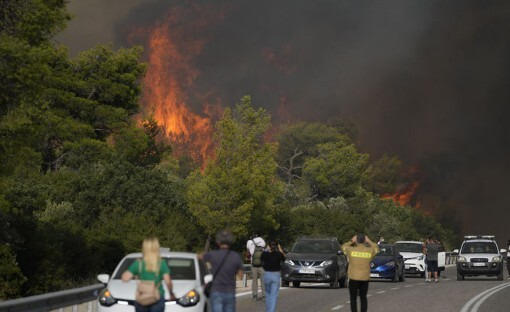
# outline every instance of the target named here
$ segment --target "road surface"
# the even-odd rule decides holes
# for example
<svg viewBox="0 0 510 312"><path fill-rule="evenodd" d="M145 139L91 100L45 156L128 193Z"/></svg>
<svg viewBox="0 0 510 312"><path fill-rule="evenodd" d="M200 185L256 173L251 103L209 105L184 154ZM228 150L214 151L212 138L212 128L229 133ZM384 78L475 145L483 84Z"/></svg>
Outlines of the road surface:
<svg viewBox="0 0 510 312"><path fill-rule="evenodd" d="M371 281L369 287L368 310L376 312L401 311L425 312L440 311L489 312L510 311L510 280L505 269L505 280L497 281L495 277L468 278L464 281L457 281L455 267L448 267L438 283L426 283L423 278L407 276L405 282L394 283L389 281ZM329 289L326 284L312 284L302 283L301 288L281 288L278 300L278 311L282 312L307 311L313 312L324 311L350 311L350 305L348 289ZM239 289L237 296L237 311L250 312L266 311L264 301L253 302L250 289Z"/></svg>

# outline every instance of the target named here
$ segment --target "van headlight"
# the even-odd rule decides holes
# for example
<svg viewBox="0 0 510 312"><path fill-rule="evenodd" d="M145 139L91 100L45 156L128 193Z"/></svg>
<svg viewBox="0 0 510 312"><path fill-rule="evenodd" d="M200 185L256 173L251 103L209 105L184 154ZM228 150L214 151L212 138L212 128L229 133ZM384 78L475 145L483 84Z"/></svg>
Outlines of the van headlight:
<svg viewBox="0 0 510 312"><path fill-rule="evenodd" d="M457 261L458 262L466 262L466 258L463 256L458 256Z"/></svg>
<svg viewBox="0 0 510 312"><path fill-rule="evenodd" d="M193 290L191 290L188 292L183 296L177 300L177 303L182 306L185 307L193 306L197 304L199 301L200 297L197 291Z"/></svg>
<svg viewBox="0 0 510 312"><path fill-rule="evenodd" d="M496 256L492 258L492 262L502 262L502 257L500 256Z"/></svg>
<svg viewBox="0 0 510 312"><path fill-rule="evenodd" d="M105 288L106 289L102 290L99 296L99 303L104 306L110 306L114 305L117 301L112 295L110 291L109 290Z"/></svg>

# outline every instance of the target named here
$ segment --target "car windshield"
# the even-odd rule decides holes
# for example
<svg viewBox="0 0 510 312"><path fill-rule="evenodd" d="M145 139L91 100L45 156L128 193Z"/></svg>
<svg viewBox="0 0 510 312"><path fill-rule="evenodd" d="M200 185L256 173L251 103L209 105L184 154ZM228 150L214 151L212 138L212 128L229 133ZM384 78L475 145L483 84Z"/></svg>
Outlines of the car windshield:
<svg viewBox="0 0 510 312"><path fill-rule="evenodd" d="M422 249L423 247L421 243L395 243L395 247L401 252L407 252L418 253L422 253Z"/></svg>
<svg viewBox="0 0 510 312"><path fill-rule="evenodd" d="M319 241L307 240L305 241L300 241L295 243L292 249L291 253L305 253L326 254L330 254L336 252L333 246L333 243L329 241Z"/></svg>
<svg viewBox="0 0 510 312"><path fill-rule="evenodd" d="M393 249L391 247L387 246L386 247L382 246L378 248L380 249L379 253L375 256L393 256Z"/></svg>
<svg viewBox="0 0 510 312"><path fill-rule="evenodd" d="M462 248L461 253L465 254L480 253L484 253L497 254L498 252L496 244L493 242L465 242Z"/></svg>
<svg viewBox="0 0 510 312"><path fill-rule="evenodd" d="M170 275L173 280L195 280L196 278L194 259L188 258L161 258L166 261L170 269ZM125 272L134 261L138 259L134 258L126 258L120 266L115 275L112 279L120 279L123 272Z"/></svg>

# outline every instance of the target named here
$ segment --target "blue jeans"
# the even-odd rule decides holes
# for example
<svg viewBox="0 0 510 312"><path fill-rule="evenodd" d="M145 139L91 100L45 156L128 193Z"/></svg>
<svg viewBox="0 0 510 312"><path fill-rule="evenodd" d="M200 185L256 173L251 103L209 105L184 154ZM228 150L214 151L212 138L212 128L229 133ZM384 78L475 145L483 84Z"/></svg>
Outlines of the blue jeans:
<svg viewBox="0 0 510 312"><path fill-rule="evenodd" d="M135 311L138 312L164 312L165 308L165 300L163 296L161 296L160 300L157 302L149 306L142 306L135 302Z"/></svg>
<svg viewBox="0 0 510 312"><path fill-rule="evenodd" d="M264 281L266 293L266 312L276 312L277 301L280 285L280 271L274 272L266 271L264 275Z"/></svg>
<svg viewBox="0 0 510 312"><path fill-rule="evenodd" d="M209 300L211 307L211 312L235 312L235 293L225 292L216 292L216 291L211 293Z"/></svg>

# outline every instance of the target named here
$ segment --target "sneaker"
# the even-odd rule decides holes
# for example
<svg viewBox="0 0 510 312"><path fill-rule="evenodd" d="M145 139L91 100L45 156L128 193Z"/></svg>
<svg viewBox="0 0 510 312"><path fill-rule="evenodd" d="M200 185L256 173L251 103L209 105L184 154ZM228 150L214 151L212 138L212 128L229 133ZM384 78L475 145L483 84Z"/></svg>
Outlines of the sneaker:
<svg viewBox="0 0 510 312"><path fill-rule="evenodd" d="M426 282L429 283L432 281L430 279L426 279Z"/></svg>
<svg viewBox="0 0 510 312"><path fill-rule="evenodd" d="M440 281L437 279L434 280L436 283Z"/></svg>

